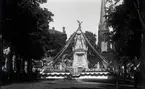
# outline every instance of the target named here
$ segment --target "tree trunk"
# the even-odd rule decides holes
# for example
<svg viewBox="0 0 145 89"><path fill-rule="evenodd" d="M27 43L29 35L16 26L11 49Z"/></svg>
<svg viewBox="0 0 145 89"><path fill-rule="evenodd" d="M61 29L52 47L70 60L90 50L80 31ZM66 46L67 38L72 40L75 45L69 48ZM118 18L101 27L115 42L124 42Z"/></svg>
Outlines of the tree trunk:
<svg viewBox="0 0 145 89"><path fill-rule="evenodd" d="M17 54L16 56L16 60L15 58L16 66L16 80L19 80L20 71L21 67L20 64L21 66L21 61L19 56Z"/></svg>
<svg viewBox="0 0 145 89"><path fill-rule="evenodd" d="M28 78L31 79L32 69L32 59L29 59L27 63L28 63L27 68L28 74Z"/></svg>
<svg viewBox="0 0 145 89"><path fill-rule="evenodd" d="M127 73L127 68L126 64L126 60L125 58L123 63L124 67L124 76L126 79Z"/></svg>
<svg viewBox="0 0 145 89"><path fill-rule="evenodd" d="M140 20L142 27L142 36L141 41L142 39L141 43L142 41L141 46L141 65L140 63L141 67L140 65L141 69L141 78L144 80L142 81L144 85L145 81L144 79L145 75L145 63L144 65L145 59L145 23L143 19L144 18L140 19ZM140 8L141 6L141 10L140 11L145 14L145 0L140 0L141 4ZM139 14L140 16L142 15L140 14Z"/></svg>
<svg viewBox="0 0 145 89"><path fill-rule="evenodd" d="M11 67L13 67L12 60L13 56L11 50L10 53L6 56L8 56L7 59L8 60L7 63L8 75L8 79L11 80L13 72L13 68Z"/></svg>
<svg viewBox="0 0 145 89"><path fill-rule="evenodd" d="M144 32L145 29L143 29L144 33L143 31L142 37L141 50L141 62L140 66L141 72L141 79L143 79L142 81L143 85L145 83L144 76L145 78L144 74L145 76L145 63L144 65L145 59L145 30Z"/></svg>
<svg viewBox="0 0 145 89"><path fill-rule="evenodd" d="M144 73L145 67L145 63L144 65L145 59L145 46L144 48L145 44L145 23L143 19L145 18L142 18L142 17L141 13L145 14L145 0L137 0L137 2L140 2L140 8L137 8L137 4L135 2L134 5L135 6L138 16L138 17L142 27L141 31L142 35L141 33L142 36L141 41L141 55L140 60L141 58L141 65L140 63L141 67L140 65L141 69L140 67L141 71L141 78L144 79L145 71ZM144 83L144 80L143 81Z"/></svg>
<svg viewBox="0 0 145 89"><path fill-rule="evenodd" d="M25 59L21 58L21 70L20 68L21 73L24 73L24 60Z"/></svg>

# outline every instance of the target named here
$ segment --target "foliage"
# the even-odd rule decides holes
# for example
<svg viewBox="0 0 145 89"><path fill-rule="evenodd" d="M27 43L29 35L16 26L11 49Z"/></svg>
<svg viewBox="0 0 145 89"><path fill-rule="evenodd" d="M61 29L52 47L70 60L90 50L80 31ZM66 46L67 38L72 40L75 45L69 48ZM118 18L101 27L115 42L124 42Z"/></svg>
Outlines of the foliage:
<svg viewBox="0 0 145 89"><path fill-rule="evenodd" d="M39 7L39 2L43 3L42 2L41 0L35 0L31 1L27 0L18 0L20 1L14 0L15 1L8 0L4 0L6 1L3 1L3 38L4 39L8 41L13 45L16 47L17 53L21 55L21 57L29 58L40 59L42 55L43 57L44 51L42 48L43 42L44 40L45 42L44 38L48 38L46 33L48 33L47 30L49 28L48 24L52 21L52 18L50 18L54 15L46 9L43 9Z"/></svg>
<svg viewBox="0 0 145 89"><path fill-rule="evenodd" d="M136 13L132 12L134 11L129 9L125 6L124 2L123 4L115 7L114 11L108 15L107 24L109 26L113 28L113 32L110 33L111 39L114 45L114 50L116 54L116 56L121 56L119 57L126 56L127 56L131 58L132 60L136 55L139 59L140 55L140 50L141 44L140 46L141 40L141 31L140 33L141 26L138 19L136 19Z"/></svg>
<svg viewBox="0 0 145 89"><path fill-rule="evenodd" d="M0 69L3 63L2 59L3 55L3 47L2 40L2 36L0 34L0 60L1 58L0 63ZM0 70L1 72L1 68Z"/></svg>
<svg viewBox="0 0 145 89"><path fill-rule="evenodd" d="M92 46L95 48L96 48L96 35L93 33L88 31L84 31L86 32L84 33L87 38ZM88 48L88 55L95 55L95 53L91 47L90 47L88 43L87 42Z"/></svg>
<svg viewBox="0 0 145 89"><path fill-rule="evenodd" d="M45 0L3 0L2 3L2 7L3 7L1 11L2 11L2 31L3 41L1 42L5 42L7 43L3 45L3 47L7 45L10 47L10 51L9 55L5 56L7 57L7 63L3 63L7 66L7 72L8 74L4 77L2 76L4 81L7 80L13 80L12 78L16 79L17 80L26 79L31 80L33 74L32 71L32 59L37 60L35 59L40 60L43 55L44 57L45 49L44 51L44 46L48 44L47 43L49 40L50 36L48 31L49 25L50 22L54 20L52 18L53 14L45 8L44 9L40 8L39 3L42 3L47 1ZM26 60L27 62L27 74L26 72L23 67L24 67L24 64ZM15 55L15 57L13 60L15 60L15 65L12 63L12 59ZM13 67L14 65L16 69L14 74L13 70L14 71ZM5 75L5 72L1 73L1 74ZM0 67L4 66L3 65L1 66L0 64ZM6 59L4 58L3 58L4 60ZM19 77L14 77L17 76Z"/></svg>
<svg viewBox="0 0 145 89"><path fill-rule="evenodd" d="M49 55L54 56L60 51L61 51L61 49L65 46L67 37L66 34L60 33L56 33L54 34L50 34L50 39L46 46L45 46L47 50L53 50L55 51L51 52L51 54Z"/></svg>

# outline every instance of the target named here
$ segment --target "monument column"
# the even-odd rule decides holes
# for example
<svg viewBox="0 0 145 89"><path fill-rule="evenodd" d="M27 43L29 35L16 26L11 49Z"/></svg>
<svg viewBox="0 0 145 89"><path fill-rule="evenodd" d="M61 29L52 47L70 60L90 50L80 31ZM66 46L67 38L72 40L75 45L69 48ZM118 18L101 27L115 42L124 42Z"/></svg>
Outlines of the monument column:
<svg viewBox="0 0 145 89"><path fill-rule="evenodd" d="M76 73L80 71L79 70L80 68L84 69L88 69L87 53L87 46L85 40L85 39L81 30L81 23L83 23L78 21L79 25L79 27L77 31L76 30L76 34L74 38L75 42L73 43L75 43L73 49L73 65L72 65Z"/></svg>

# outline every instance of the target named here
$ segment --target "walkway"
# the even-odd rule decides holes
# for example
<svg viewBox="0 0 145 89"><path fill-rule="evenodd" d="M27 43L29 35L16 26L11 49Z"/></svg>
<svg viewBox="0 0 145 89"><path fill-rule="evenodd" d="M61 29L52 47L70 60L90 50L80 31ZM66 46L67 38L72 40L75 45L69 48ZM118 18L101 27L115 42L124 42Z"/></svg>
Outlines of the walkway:
<svg viewBox="0 0 145 89"><path fill-rule="evenodd" d="M26 83L16 83L0 87L2 88L0 89L115 89L115 84L110 82L106 82L106 83L100 81L96 81L92 82L81 80L47 80L38 82ZM136 88L134 88L133 85L124 84L120 84L118 88L118 89L136 89ZM143 86L139 86L139 88L137 88L138 89L143 89ZM106 81L108 81L107 79Z"/></svg>

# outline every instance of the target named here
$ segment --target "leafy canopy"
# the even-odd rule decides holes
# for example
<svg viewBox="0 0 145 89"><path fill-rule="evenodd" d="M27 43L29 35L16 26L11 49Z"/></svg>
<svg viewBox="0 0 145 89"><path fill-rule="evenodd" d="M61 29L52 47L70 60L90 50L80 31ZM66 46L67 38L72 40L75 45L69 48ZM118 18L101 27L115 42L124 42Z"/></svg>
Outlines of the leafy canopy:
<svg viewBox="0 0 145 89"><path fill-rule="evenodd" d="M46 0L8 0L4 0L3 3L3 30L2 35L3 33L3 39L7 40L9 42L14 46L16 50L15 52L21 55L21 57L28 58L39 59L43 56L44 52L43 48L42 48L46 41L49 40L48 37L49 33L47 31L49 27L49 21L50 23L53 19L52 18L53 14L51 12L46 9L44 9L40 8L39 3L42 3L46 1Z"/></svg>

